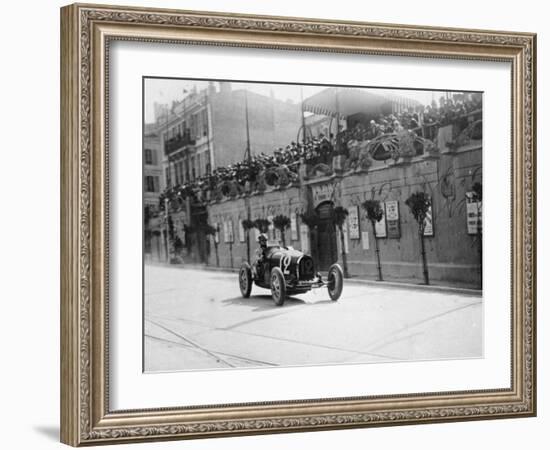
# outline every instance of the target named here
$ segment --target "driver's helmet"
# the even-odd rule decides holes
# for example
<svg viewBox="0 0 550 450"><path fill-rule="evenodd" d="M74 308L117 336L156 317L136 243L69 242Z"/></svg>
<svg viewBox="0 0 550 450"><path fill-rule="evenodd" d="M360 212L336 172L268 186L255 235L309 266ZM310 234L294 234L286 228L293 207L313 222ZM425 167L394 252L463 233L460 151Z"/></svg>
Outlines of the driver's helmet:
<svg viewBox="0 0 550 450"><path fill-rule="evenodd" d="M263 233L262 233L258 236L257 240L259 244L266 244L268 239L267 240L267 236Z"/></svg>

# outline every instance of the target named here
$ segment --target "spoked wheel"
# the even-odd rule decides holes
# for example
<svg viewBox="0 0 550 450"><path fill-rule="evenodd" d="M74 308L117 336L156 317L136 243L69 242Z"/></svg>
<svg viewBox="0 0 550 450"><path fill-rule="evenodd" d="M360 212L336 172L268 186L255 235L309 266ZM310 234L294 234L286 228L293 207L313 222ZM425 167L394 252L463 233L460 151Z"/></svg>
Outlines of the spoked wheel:
<svg viewBox="0 0 550 450"><path fill-rule="evenodd" d="M250 297L252 286L252 276L251 269L250 265L245 261L241 266L239 273L239 285L242 296L246 298Z"/></svg>
<svg viewBox="0 0 550 450"><path fill-rule="evenodd" d="M271 288L272 297L274 301L277 306L282 306L284 303L286 295L286 285L283 273L279 267L274 267L271 272L270 282Z"/></svg>
<svg viewBox="0 0 550 450"><path fill-rule="evenodd" d="M343 288L343 272L341 268L338 264L334 264L329 268L328 275L327 286L329 295L332 301L337 301L341 295Z"/></svg>

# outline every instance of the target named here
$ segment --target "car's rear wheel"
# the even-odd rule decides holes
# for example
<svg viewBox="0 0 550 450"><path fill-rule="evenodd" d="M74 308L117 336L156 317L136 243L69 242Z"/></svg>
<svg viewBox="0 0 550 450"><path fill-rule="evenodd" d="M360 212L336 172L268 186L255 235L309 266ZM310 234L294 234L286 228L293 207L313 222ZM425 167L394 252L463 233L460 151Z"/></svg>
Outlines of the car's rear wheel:
<svg viewBox="0 0 550 450"><path fill-rule="evenodd" d="M242 296L246 298L250 297L252 286L252 274L250 265L245 261L241 266L239 273L239 285Z"/></svg>
<svg viewBox="0 0 550 450"><path fill-rule="evenodd" d="M333 301L337 301L341 295L343 288L343 272L341 268L338 264L333 264L329 269L328 274L327 285L329 296Z"/></svg>
<svg viewBox="0 0 550 450"><path fill-rule="evenodd" d="M270 285L271 289L272 297L274 301L277 306L283 306L286 296L286 285L283 273L279 267L274 267L271 272L270 281Z"/></svg>

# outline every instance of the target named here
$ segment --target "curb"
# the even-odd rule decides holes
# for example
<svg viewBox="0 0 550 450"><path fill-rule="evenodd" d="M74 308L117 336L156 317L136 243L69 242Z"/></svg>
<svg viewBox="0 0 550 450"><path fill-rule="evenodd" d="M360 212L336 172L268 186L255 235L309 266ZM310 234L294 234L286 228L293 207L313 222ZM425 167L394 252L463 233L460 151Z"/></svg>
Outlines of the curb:
<svg viewBox="0 0 550 450"><path fill-rule="evenodd" d="M349 278L344 281L347 285L349 283L397 289L402 289L419 290L429 292L434 292L449 293L482 297L482 290L476 289L437 285L425 285L406 282L390 281L379 281L357 278ZM215 272L238 273L239 268L230 268L211 266L196 264L173 264L158 262L149 262L148 265L159 266L163 267L188 269L197 270L205 270ZM326 277L325 273L322 275Z"/></svg>
<svg viewBox="0 0 550 450"><path fill-rule="evenodd" d="M196 264L185 263L181 264L176 264L154 261L156 262L145 262L144 264L152 266L171 268L187 269L196 270L203 270L216 272L237 273L239 272L239 268L234 268L220 267L208 265Z"/></svg>
<svg viewBox="0 0 550 450"><path fill-rule="evenodd" d="M435 292L450 293L482 297L482 290L438 285L427 285L404 282L380 281L361 279L351 279L345 279L345 283L360 284L399 289L421 290L428 292Z"/></svg>

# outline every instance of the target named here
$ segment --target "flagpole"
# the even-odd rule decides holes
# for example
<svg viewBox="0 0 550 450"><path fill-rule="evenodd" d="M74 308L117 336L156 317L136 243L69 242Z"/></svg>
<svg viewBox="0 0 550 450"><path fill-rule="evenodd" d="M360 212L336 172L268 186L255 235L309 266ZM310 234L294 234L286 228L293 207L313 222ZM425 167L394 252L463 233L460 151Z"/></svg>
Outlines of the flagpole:
<svg viewBox="0 0 550 450"><path fill-rule="evenodd" d="M246 201L246 205L247 221L251 221L251 213L250 198L252 187L250 180L251 169L251 157L250 136L249 123L248 100L248 92L245 88L245 111L246 133L246 152L248 165L249 177L249 191L245 197ZM248 227L246 232L247 246L247 259L250 263L250 230Z"/></svg>
<svg viewBox="0 0 550 450"><path fill-rule="evenodd" d="M250 150L250 139L249 124L248 103L248 92L245 88L245 107L246 129L246 135L247 143L246 145L247 159L250 164L251 157Z"/></svg>
<svg viewBox="0 0 550 450"><path fill-rule="evenodd" d="M335 136L336 140L335 139L336 145L336 154L339 154L340 148L339 142L340 126L340 111L339 98L338 94L339 92L339 88L335 86L335 95L336 117L336 132Z"/></svg>
<svg viewBox="0 0 550 450"><path fill-rule="evenodd" d="M303 92L303 88L301 85L300 89L301 97L301 111L302 119L303 139L303 143L305 146L307 137L306 134L306 123L305 118L304 103Z"/></svg>

